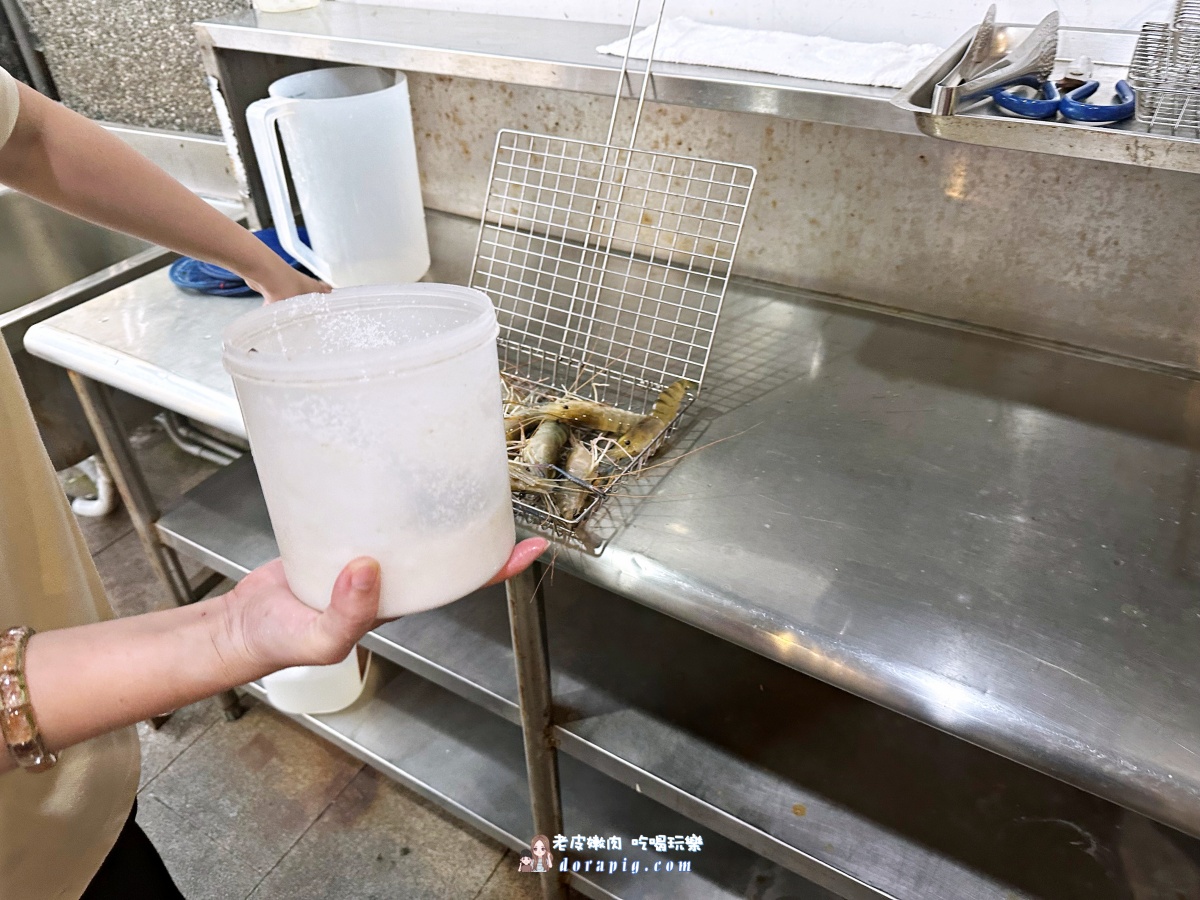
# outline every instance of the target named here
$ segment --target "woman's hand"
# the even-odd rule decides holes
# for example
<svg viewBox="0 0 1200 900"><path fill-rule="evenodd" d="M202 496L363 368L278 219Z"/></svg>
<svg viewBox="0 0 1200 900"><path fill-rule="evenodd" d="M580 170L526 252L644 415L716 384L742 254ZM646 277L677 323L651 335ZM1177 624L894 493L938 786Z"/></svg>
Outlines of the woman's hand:
<svg viewBox="0 0 1200 900"><path fill-rule="evenodd" d="M323 611L314 610L297 599L287 585L281 561L275 560L250 573L232 591L221 598L225 603L226 641L231 651L263 674L291 666L332 664L344 660L363 635L378 623L379 567L374 560L364 557L352 561L343 569L334 585L330 605ZM518 543L504 566L488 584L494 584L527 569L547 547L546 540L535 538Z"/></svg>
<svg viewBox="0 0 1200 900"><path fill-rule="evenodd" d="M541 538L530 538L516 544L507 562L485 586L491 586L507 579L524 571L538 559L548 546L548 542Z"/></svg>
<svg viewBox="0 0 1200 900"><path fill-rule="evenodd" d="M379 568L377 562L365 557L354 560L343 569L335 583L329 607L318 612L297 599L288 586L281 561L277 559L251 572L230 592L224 596L228 639L233 653L264 674L289 666L333 664L345 658L356 643L375 624L379 600Z"/></svg>
<svg viewBox="0 0 1200 900"><path fill-rule="evenodd" d="M376 561L360 557L340 572L328 608L319 612L306 606L291 593L278 560L251 573L229 594L155 612L37 633L27 645L26 678L48 748L55 752L105 732L170 711L285 667L336 663L347 657L359 639L376 623L379 598L379 569ZM531 539L518 544L494 581L517 574L529 566L547 547L544 539ZM13 767L11 756L0 751L0 775Z"/></svg>
<svg viewBox="0 0 1200 900"><path fill-rule="evenodd" d="M259 279L247 278L247 285L264 297L264 303L269 304L305 294L330 292L331 287L324 282L310 277L289 266L280 259L278 266L274 266L266 276Z"/></svg>

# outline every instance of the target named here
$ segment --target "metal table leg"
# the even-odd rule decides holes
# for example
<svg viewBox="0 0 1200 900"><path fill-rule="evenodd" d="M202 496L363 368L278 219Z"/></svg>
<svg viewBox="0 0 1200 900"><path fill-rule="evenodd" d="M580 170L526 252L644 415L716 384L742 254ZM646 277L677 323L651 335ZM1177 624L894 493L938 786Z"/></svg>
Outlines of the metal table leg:
<svg viewBox="0 0 1200 900"><path fill-rule="evenodd" d="M155 524L160 513L142 473L120 419L113 408L107 386L72 371L69 376L106 462L153 568L177 605L188 604L198 597L188 582L176 552L160 541ZM231 690L217 695L227 720L239 719L244 710L236 693Z"/></svg>
<svg viewBox="0 0 1200 900"><path fill-rule="evenodd" d="M563 828L556 748L552 738L553 712L543 594L540 587L545 568L539 562L505 582L514 652L534 830L553 839ZM540 875L543 900L562 900L568 896L564 879L557 871Z"/></svg>

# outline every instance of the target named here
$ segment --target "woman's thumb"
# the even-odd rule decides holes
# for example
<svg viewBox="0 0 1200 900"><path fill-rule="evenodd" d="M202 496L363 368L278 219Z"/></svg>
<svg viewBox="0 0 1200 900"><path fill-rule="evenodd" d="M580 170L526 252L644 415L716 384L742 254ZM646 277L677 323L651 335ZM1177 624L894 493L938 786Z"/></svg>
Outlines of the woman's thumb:
<svg viewBox="0 0 1200 900"><path fill-rule="evenodd" d="M360 557L350 562L339 575L333 588L330 604L314 622L323 655L331 656L330 663L338 662L345 658L356 643L372 626L377 617L381 581L379 563L368 557Z"/></svg>

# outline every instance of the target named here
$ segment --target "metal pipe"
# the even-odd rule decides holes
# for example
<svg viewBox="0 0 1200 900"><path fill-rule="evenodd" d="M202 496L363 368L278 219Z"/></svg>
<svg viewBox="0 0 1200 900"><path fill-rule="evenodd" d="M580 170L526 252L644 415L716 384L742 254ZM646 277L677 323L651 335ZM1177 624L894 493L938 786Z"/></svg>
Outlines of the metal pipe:
<svg viewBox="0 0 1200 900"><path fill-rule="evenodd" d="M241 454L233 448L227 447L209 436L200 433L186 424L184 419L176 413L167 411L159 414L155 417L173 443L186 453L216 464L224 466L239 458Z"/></svg>
<svg viewBox="0 0 1200 900"><path fill-rule="evenodd" d="M106 516L115 510L117 503L117 496L114 482L102 457L94 455L80 462L77 468L91 479L96 489L95 498L77 497L71 501L71 509L76 515L97 518Z"/></svg>
<svg viewBox="0 0 1200 900"><path fill-rule="evenodd" d="M45 96L55 100L59 100L59 95L25 18L24 13L17 0L0 0L0 7L9 23L24 64L36 89Z"/></svg>
<svg viewBox="0 0 1200 900"><path fill-rule="evenodd" d="M248 442L242 439L216 429L209 430L207 426L181 415L173 413L177 418L177 426L180 432L185 438L193 440L217 452L229 455L234 459L239 458L250 450Z"/></svg>
<svg viewBox="0 0 1200 900"><path fill-rule="evenodd" d="M509 579L505 584L514 654L534 832L551 838L563 830L556 746L552 735L553 710L543 596L540 585L545 569L541 564L536 563L526 571ZM557 871L539 875L544 900L564 900L568 896L564 879Z"/></svg>

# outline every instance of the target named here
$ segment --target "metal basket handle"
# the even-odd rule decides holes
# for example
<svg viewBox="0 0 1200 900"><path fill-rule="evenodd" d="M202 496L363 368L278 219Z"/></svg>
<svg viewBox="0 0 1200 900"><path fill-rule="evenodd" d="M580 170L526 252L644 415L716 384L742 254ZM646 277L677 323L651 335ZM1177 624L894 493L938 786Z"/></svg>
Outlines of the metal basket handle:
<svg viewBox="0 0 1200 900"><path fill-rule="evenodd" d="M662 0L654 27L654 33L641 84L635 116L627 148L634 149L649 84L652 77L652 64L660 34L667 0ZM641 4L641 0L637 0L632 17L613 105L605 145L612 146L624 85L629 81L629 62Z"/></svg>

